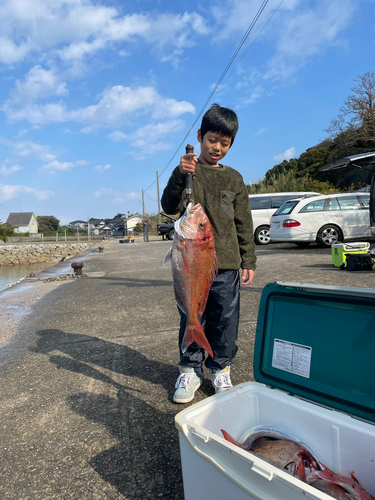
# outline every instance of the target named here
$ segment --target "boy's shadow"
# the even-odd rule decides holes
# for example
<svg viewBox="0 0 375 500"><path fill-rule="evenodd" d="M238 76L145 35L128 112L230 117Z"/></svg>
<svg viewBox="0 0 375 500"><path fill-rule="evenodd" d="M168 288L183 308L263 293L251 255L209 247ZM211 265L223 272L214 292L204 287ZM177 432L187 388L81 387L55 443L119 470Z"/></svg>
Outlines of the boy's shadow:
<svg viewBox="0 0 375 500"><path fill-rule="evenodd" d="M155 499L162 493L163 498L183 499L182 477L180 467L180 454L178 436L173 421L175 412L162 412L131 394L125 390L119 390L117 399L103 394L81 393L70 396L66 401L71 410L91 421L95 421L104 426L118 442L110 448L99 453L90 460L89 464L104 481L113 485L125 498L134 499ZM90 438L95 440L95 434Z"/></svg>
<svg viewBox="0 0 375 500"><path fill-rule="evenodd" d="M29 349L39 353L48 354L54 351L59 351L69 356L60 356L56 354L50 356L50 361L55 364L57 368L63 368L72 372L79 373L112 385L122 391L125 387L86 363L93 364L122 375L139 378L149 383L161 385L166 390L171 402L174 389L174 382L178 375L177 363L173 365L150 359L137 351L127 346L106 341L96 337L82 334L67 333L53 328L52 330L41 330L37 332L39 336L35 347ZM201 390L208 396L212 395L211 387L203 383ZM128 384L125 389L134 390Z"/></svg>
<svg viewBox="0 0 375 500"><path fill-rule="evenodd" d="M139 378L152 384L159 384L166 389L170 403L174 389L174 382L178 373L177 367L160 361L151 360L144 355L126 346L113 343L88 335L66 333L56 329L39 331L36 345L31 351L49 355L50 361L58 367L110 384L117 389L117 397L86 392L71 395L66 400L67 405L76 413L105 427L117 441L115 445L99 453L88 462L104 481L111 484L126 498L155 499L162 492L164 498L183 499L180 453L177 432L174 425L174 416L184 408L178 405L172 406L165 404L165 412L159 404L153 405L152 398L147 402L143 400L139 390L128 384L124 386L90 365L93 364L120 374ZM208 384L201 386L201 397L213 395L213 389ZM94 432L88 439L97 439ZM55 353L59 350L64 356Z"/></svg>

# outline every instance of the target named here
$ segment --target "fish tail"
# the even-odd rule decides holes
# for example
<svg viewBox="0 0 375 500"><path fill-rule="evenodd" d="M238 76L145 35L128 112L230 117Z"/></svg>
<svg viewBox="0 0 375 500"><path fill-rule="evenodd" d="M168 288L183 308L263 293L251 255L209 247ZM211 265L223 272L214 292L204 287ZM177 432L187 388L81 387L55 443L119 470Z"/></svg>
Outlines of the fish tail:
<svg viewBox="0 0 375 500"><path fill-rule="evenodd" d="M232 437L228 432L222 429L221 430L221 431L226 441L227 441L243 449L245 449L243 445Z"/></svg>
<svg viewBox="0 0 375 500"><path fill-rule="evenodd" d="M191 344L195 342L201 347L207 351L209 355L213 358L214 356L212 349L202 328L201 324L198 321L195 325L187 324L181 347L183 354Z"/></svg>

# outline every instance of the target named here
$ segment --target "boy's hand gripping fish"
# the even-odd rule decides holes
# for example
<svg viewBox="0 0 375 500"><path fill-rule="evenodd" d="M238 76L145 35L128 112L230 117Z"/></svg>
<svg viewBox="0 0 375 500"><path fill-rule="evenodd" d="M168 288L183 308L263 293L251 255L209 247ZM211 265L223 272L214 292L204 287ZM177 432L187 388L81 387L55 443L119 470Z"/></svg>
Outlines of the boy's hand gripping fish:
<svg viewBox="0 0 375 500"><path fill-rule="evenodd" d="M185 352L189 345L195 342L205 349L213 358L213 353L199 320L205 309L210 288L213 281L218 271L213 229L208 218L200 204L193 206L189 203L183 216L175 222L175 233L172 247L167 254L164 260L164 264L171 261L175 297L179 308L186 314L187 324L182 343L182 352Z"/></svg>

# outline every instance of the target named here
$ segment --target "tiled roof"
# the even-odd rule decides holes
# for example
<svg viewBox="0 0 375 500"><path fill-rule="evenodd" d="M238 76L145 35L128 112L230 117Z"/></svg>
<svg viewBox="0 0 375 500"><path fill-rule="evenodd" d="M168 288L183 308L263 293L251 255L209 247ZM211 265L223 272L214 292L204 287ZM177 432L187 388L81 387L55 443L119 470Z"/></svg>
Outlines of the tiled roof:
<svg viewBox="0 0 375 500"><path fill-rule="evenodd" d="M33 212L18 212L14 213L10 213L7 220L7 223L13 226L25 226L29 225L32 216L34 215Z"/></svg>

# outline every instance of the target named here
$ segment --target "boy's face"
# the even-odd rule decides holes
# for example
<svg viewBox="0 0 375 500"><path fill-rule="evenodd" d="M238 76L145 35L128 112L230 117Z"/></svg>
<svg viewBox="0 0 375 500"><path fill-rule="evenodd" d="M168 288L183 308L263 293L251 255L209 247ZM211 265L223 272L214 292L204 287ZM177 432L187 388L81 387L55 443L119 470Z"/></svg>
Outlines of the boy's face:
<svg viewBox="0 0 375 500"><path fill-rule="evenodd" d="M231 137L225 136L217 132L208 131L202 139L201 135L201 131L199 128L197 137L199 142L201 143L201 153L199 159L204 163L208 165L214 166L218 166L218 162L225 157L229 150L232 141Z"/></svg>

